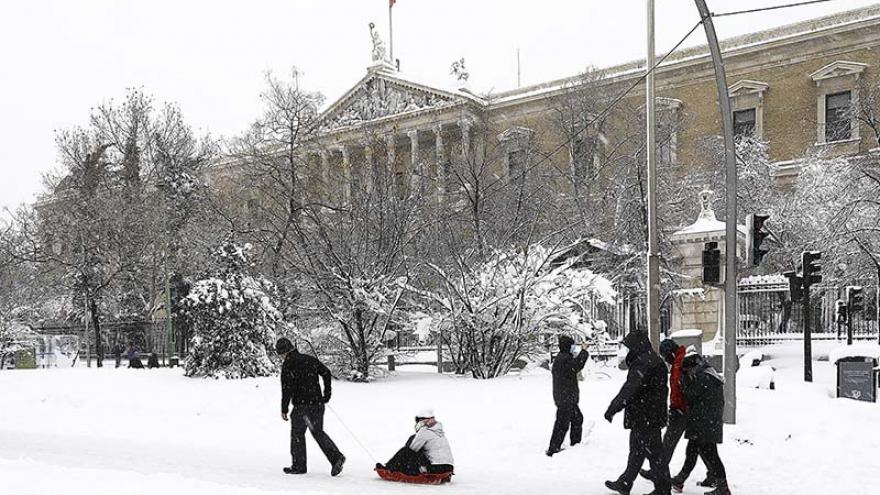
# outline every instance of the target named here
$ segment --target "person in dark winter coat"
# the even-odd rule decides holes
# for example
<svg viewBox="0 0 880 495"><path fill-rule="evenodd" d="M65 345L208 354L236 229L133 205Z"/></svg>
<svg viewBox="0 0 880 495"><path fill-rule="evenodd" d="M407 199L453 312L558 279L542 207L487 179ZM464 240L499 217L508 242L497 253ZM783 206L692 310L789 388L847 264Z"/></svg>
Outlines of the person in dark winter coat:
<svg viewBox="0 0 880 495"><path fill-rule="evenodd" d="M669 418L668 425L663 437L664 462L668 465L674 453L676 446L685 432L688 418L688 407L681 388L682 367L686 351L685 347L678 345L673 339L666 339L659 344L660 356L670 365L669 382L670 397ZM686 458L685 465L695 465L698 454L696 447L689 442L686 451ZM680 492L683 488L683 481L673 477L671 481L673 490ZM653 472L642 470L641 475L649 480L653 480Z"/></svg>
<svg viewBox="0 0 880 495"><path fill-rule="evenodd" d="M729 495L726 470L719 456L717 447L723 440L724 379L694 350L690 349L683 361L683 374L681 380L681 388L690 409L685 436L694 446L706 465L709 477L716 488L708 494L715 495ZM694 463L687 463L676 477L683 484L693 468Z"/></svg>
<svg viewBox="0 0 880 495"><path fill-rule="evenodd" d="M291 422L291 438L290 449L292 460L291 466L283 468L286 474L305 474L307 470L307 460L305 438L306 429L310 430L313 437L332 466L330 475L335 476L341 473L345 458L330 437L323 431L324 404L330 402L332 387L332 376L328 368L317 359L311 356L299 353L290 340L283 337L276 342L276 352L284 359L281 374L282 397L281 402L281 416L283 420ZM319 377L323 382L323 393L318 383ZM293 406L288 417L289 405Z"/></svg>
<svg viewBox="0 0 880 495"><path fill-rule="evenodd" d="M626 381L618 394L611 402L605 414L605 419L611 422L617 413L624 409L624 427L630 430L629 455L626 469L616 481L606 481L606 487L621 494L628 495L643 463L647 459L654 474L654 494L669 495L671 487L668 466L664 459L661 436L661 430L667 423L667 366L653 350L646 332L638 330L630 333L623 339L623 344L628 350L626 362L629 369Z"/></svg>
<svg viewBox="0 0 880 495"><path fill-rule="evenodd" d="M577 375L584 367L589 355L585 349L580 351L576 357L574 356L575 344L574 340L566 335L559 335L558 340L559 352L552 364L553 392L554 402L557 408L556 415L549 446L546 455L551 456L561 451L561 446L566 433L570 430L570 444L573 446L579 443L582 439L583 416L579 408L579 385Z"/></svg>
<svg viewBox="0 0 880 495"><path fill-rule="evenodd" d="M385 465L377 463L375 468L404 473L408 475L417 475L421 473L451 473L454 469L454 462L450 446L441 423L436 420L432 409L423 409L416 414L415 421L415 434L409 437L406 443Z"/></svg>

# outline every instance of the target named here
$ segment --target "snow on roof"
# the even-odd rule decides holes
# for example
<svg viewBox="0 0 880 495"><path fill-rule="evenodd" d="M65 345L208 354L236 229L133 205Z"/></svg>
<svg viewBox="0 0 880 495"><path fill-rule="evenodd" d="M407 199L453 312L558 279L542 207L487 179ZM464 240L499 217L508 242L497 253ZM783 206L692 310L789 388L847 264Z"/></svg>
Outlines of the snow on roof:
<svg viewBox="0 0 880 495"><path fill-rule="evenodd" d="M717 219L713 211L706 211L701 213L697 220L691 225L679 230L674 233L676 235L687 235L714 232L724 232L726 228L726 223ZM746 227L742 225L737 225L737 230L744 234L747 232Z"/></svg>
<svg viewBox="0 0 880 495"><path fill-rule="evenodd" d="M673 339L682 338L693 338L698 337L702 338L703 331L699 329L684 329L670 333L669 337Z"/></svg>
<svg viewBox="0 0 880 495"><path fill-rule="evenodd" d="M699 298L704 299L706 294L705 290L702 286L697 288L693 288L677 289L672 291L672 294L677 297L688 297Z"/></svg>
<svg viewBox="0 0 880 495"><path fill-rule="evenodd" d="M880 19L880 5L852 10L734 37L720 41L722 53L729 56L731 52L765 44L774 41L792 38L834 28ZM497 104L526 99L577 85L581 76L577 75L502 92L495 95L491 102ZM664 63L660 65L661 70L670 66L709 57L708 45L706 44L681 50L670 55ZM606 79L620 78L644 72L646 61L641 59L603 69Z"/></svg>
<svg viewBox="0 0 880 495"><path fill-rule="evenodd" d="M872 358L876 361L880 361L880 345L863 343L861 344L847 345L843 345L835 348L829 352L829 362L836 363L842 359L852 357L865 357Z"/></svg>

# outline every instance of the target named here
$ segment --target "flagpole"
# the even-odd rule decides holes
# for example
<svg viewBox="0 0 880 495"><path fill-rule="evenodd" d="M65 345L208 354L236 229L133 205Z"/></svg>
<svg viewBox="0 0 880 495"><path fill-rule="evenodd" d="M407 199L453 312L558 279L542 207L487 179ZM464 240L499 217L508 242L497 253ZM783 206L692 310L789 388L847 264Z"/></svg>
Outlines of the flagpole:
<svg viewBox="0 0 880 495"><path fill-rule="evenodd" d="M394 0L389 0L389 49L390 61L394 66L395 62L393 48L393 22L392 13L394 2Z"/></svg>

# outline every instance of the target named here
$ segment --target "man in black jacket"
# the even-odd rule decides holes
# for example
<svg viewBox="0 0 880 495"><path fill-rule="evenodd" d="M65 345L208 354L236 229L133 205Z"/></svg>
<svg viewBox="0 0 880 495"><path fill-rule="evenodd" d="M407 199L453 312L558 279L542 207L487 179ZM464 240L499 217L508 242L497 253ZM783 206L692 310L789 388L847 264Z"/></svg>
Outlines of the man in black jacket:
<svg viewBox="0 0 880 495"><path fill-rule="evenodd" d="M574 340L566 335L560 335L558 339L559 353L552 365L553 389L553 398L557 408L555 421L548 450L545 455L550 456L561 451L561 444L570 427L570 441L572 446L578 444L582 438L583 416L579 408L579 387L577 375L583 368L589 355L585 349L580 351L576 358L573 354Z"/></svg>
<svg viewBox="0 0 880 495"><path fill-rule="evenodd" d="M668 463L664 463L661 429L667 424L667 368L662 359L653 351L645 331L633 331L624 338L623 345L629 350L625 360L629 369L627 379L617 396L611 402L605 414L605 419L611 422L618 411L625 410L624 427L630 430L630 441L628 462L625 472L615 481L606 481L606 487L624 495L628 495L644 461L648 459L652 473L657 474L654 478L654 495L670 495L671 486Z"/></svg>
<svg viewBox="0 0 880 495"><path fill-rule="evenodd" d="M276 350L283 360L281 375L282 398L281 403L281 416L284 421L291 420L291 439L290 448L292 460L291 466L283 469L286 474L305 474L307 470L305 436L306 429L310 430L313 437L332 466L331 475L336 476L341 473L345 458L323 429L324 404L330 401L331 393L331 374L328 368L317 359L311 356L299 353L288 338L280 338L276 344ZM323 394L318 382L319 376L323 382ZM291 403L293 407L288 418L288 408Z"/></svg>

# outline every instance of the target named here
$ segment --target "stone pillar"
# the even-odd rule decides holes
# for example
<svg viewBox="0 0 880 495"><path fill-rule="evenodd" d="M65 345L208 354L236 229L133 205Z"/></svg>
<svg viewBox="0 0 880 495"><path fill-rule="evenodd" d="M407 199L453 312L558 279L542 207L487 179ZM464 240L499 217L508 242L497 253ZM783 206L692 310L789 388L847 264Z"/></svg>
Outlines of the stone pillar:
<svg viewBox="0 0 880 495"><path fill-rule="evenodd" d="M351 200L353 191L352 184L352 179L350 155L350 149L346 146L342 145L337 148L341 153L342 157L342 165L341 163L343 182L343 191L344 201L347 202Z"/></svg>
<svg viewBox="0 0 880 495"><path fill-rule="evenodd" d="M412 130L407 133L410 140L411 150L411 164L409 169L404 171L405 175L408 173L411 178L410 182L412 191L418 191L420 184L420 180L422 172L422 168L419 158L419 151L418 130Z"/></svg>
<svg viewBox="0 0 880 495"><path fill-rule="evenodd" d="M364 147L365 167L361 172L361 176L364 182L364 188L367 193L371 193L373 191L375 176L375 170L373 156L373 150L370 142L366 141L362 143Z"/></svg>
<svg viewBox="0 0 880 495"><path fill-rule="evenodd" d="M385 169L384 173L380 174L380 183L384 184L385 190L389 192L393 191L397 192L396 189L397 184L396 181L396 136L392 133L387 133L385 137L387 157L387 166Z"/></svg>
<svg viewBox="0 0 880 495"><path fill-rule="evenodd" d="M330 179L330 159L329 154L327 150L322 150L319 152L321 161L321 166L320 175L324 192L329 191Z"/></svg>
<svg viewBox="0 0 880 495"><path fill-rule="evenodd" d="M446 169L444 145L442 135L442 124L437 123L434 128L435 140L435 150L437 188L439 194L443 195L446 191L447 170Z"/></svg>
<svg viewBox="0 0 880 495"><path fill-rule="evenodd" d="M462 119L459 124L462 135L461 139L462 155L462 162L467 165L470 153L470 134L472 123L466 119Z"/></svg>

